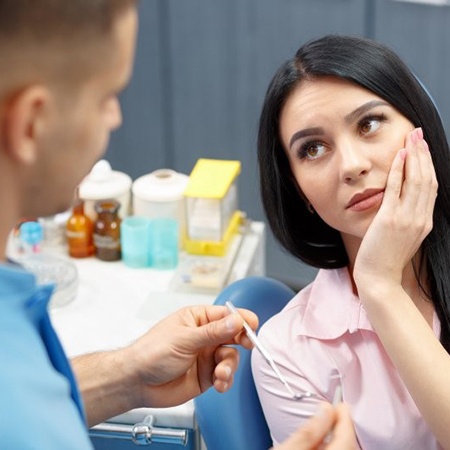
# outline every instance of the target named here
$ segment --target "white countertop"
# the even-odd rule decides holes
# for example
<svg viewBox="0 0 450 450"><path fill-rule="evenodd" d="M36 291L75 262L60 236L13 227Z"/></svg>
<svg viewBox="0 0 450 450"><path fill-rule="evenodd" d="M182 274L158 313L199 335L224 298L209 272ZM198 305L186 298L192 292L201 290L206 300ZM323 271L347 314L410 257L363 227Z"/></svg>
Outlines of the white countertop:
<svg viewBox="0 0 450 450"><path fill-rule="evenodd" d="M76 261L79 278L78 294L74 301L62 307L52 308L51 313L53 322L67 353L71 356L94 351L110 349L125 345L137 338L163 317L183 306L191 304L210 304L214 301L215 295L175 292L168 291L168 287L174 271L159 271L151 269L135 269L127 267L121 262L104 262L92 257Z"/></svg>
<svg viewBox="0 0 450 450"><path fill-rule="evenodd" d="M105 262L93 257L77 260L73 259L78 269L79 283L76 299L65 306L52 308L51 313L53 324L67 353L70 357L85 353L116 348L126 345L140 336L158 321L167 315L184 306L196 304L212 304L218 292L212 291L184 292L173 290L172 283L175 271L161 271L149 268L139 269L126 267L121 261L113 262ZM230 271L229 282L250 275L264 275L265 268L264 259L265 242L264 224L254 221L244 237ZM121 423L138 423L148 413L156 416L156 425L163 426L194 428L194 407L191 401L174 408L159 409L145 408L132 411L113 419Z"/></svg>

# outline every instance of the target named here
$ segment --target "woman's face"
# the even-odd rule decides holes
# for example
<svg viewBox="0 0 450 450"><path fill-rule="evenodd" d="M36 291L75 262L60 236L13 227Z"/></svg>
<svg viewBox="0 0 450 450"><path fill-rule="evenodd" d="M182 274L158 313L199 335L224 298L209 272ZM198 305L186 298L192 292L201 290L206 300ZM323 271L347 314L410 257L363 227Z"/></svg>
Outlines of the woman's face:
<svg viewBox="0 0 450 450"><path fill-rule="evenodd" d="M280 135L295 178L300 188L318 215L330 226L340 231L345 240L353 237L362 238L381 204L388 175L395 154L404 146L407 133L414 128L412 123L403 116L387 102L371 92L353 83L333 77L325 77L312 81L303 81L291 94L282 110L280 120Z"/></svg>

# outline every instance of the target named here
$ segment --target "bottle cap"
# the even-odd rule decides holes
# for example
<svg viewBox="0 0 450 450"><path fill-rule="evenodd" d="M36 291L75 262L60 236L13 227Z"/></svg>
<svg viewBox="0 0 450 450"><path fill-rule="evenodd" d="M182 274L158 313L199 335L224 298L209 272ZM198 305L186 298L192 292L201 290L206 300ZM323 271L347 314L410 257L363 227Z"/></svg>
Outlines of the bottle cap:
<svg viewBox="0 0 450 450"><path fill-rule="evenodd" d="M115 200L111 199L109 200L100 200L95 203L95 210L98 214L102 212L112 213L116 213L120 207L120 203Z"/></svg>
<svg viewBox="0 0 450 450"><path fill-rule="evenodd" d="M105 160L99 160L93 167L90 173L84 178L79 187L79 195L82 199L89 200L93 200L119 197L130 190L132 184L132 180L130 176L123 172L112 170L110 163Z"/></svg>
<svg viewBox="0 0 450 450"><path fill-rule="evenodd" d="M43 228L40 222L30 221L28 222L24 222L20 227L20 240L25 243L32 245L35 245L39 243L43 240Z"/></svg>

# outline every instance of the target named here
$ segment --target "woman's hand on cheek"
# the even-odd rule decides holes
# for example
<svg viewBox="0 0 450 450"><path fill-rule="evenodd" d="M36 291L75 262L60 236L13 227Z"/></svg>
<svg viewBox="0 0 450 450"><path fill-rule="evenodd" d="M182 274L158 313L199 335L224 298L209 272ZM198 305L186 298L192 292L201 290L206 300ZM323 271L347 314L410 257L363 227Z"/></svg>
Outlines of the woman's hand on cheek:
<svg viewBox="0 0 450 450"><path fill-rule="evenodd" d="M437 181L430 153L427 144L423 139L421 128L412 131L407 137L405 148L400 150L394 158L388 178L382 204L362 241L354 266L354 278L358 288L368 282L384 282L401 283L403 269L417 252L424 239L432 229L432 220L435 201L437 193Z"/></svg>

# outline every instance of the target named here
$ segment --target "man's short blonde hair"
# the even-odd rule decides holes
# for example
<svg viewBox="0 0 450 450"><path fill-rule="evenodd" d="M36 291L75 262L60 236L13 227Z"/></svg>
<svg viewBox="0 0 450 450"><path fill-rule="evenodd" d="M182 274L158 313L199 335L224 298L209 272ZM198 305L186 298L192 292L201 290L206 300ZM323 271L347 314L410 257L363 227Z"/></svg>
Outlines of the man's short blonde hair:
<svg viewBox="0 0 450 450"><path fill-rule="evenodd" d="M136 6L137 0L0 0L0 94L28 83L52 79L68 84L78 81L107 61L114 49L110 38L117 19L130 8Z"/></svg>
<svg viewBox="0 0 450 450"><path fill-rule="evenodd" d="M111 30L115 20L124 10L136 3L136 0L0 0L0 41L8 41L32 39L43 43L55 40L74 41L82 42L107 33Z"/></svg>

